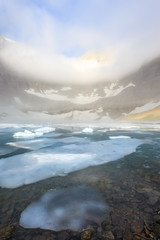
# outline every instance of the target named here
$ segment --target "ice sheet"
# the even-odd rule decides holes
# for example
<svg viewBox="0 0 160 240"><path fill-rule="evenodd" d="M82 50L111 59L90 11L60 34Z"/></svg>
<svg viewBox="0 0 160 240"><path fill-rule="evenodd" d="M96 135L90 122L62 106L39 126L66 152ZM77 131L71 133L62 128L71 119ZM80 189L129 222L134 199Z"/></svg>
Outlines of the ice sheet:
<svg viewBox="0 0 160 240"><path fill-rule="evenodd" d="M62 138L56 139L58 138L46 138L42 137L44 138L29 140L22 141L10 142L6 143L6 145L12 146L18 148L28 149L33 150L37 150L42 148L47 147L54 145L54 146L59 143L64 144L83 143L88 142L90 141L86 138L70 137Z"/></svg>
<svg viewBox="0 0 160 240"><path fill-rule="evenodd" d="M66 175L71 172L85 168L89 166L99 165L111 161L116 160L122 157L135 151L137 146L143 142L141 140L130 138L132 139L116 139L103 141L91 142L82 144L71 144L54 148L46 148L39 150L10 157L9 158L1 159L0 164L0 186L8 188L14 188L22 185L36 182L40 180L48 178L54 176L62 176Z"/></svg>
<svg viewBox="0 0 160 240"><path fill-rule="evenodd" d="M1 156L12 153L13 152L17 149L16 148L3 145L1 146L0 147L0 156Z"/></svg>
<svg viewBox="0 0 160 240"><path fill-rule="evenodd" d="M65 230L69 229L75 231L81 231L85 227L92 222L93 223L99 224L104 218L105 213L109 210L107 205L98 191L93 188L85 186L74 187L69 189L53 190L46 193L37 201L32 203L22 212L20 220L20 225L26 228L35 228L48 229L56 231Z"/></svg>

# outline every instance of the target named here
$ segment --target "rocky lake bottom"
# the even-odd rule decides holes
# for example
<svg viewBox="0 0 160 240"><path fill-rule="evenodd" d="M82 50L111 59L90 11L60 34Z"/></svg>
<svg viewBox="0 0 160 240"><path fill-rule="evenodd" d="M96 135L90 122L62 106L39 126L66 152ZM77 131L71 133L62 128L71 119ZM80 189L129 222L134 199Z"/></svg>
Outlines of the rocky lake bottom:
<svg viewBox="0 0 160 240"><path fill-rule="evenodd" d="M13 240L62 240L107 240L122 239L126 240L135 239L151 239L156 240L160 239L160 131L145 130L141 131L129 130L100 131L96 129L95 133L84 132L79 133L68 130L62 131L59 127L56 131L58 140L71 137L85 138L89 139L93 142L105 141L110 136L114 137L125 136L143 141L136 147L136 151L111 161L91 166L74 171L70 171L62 176L54 176L31 183L12 188L0 186L0 240L10 239ZM50 189L54 190L78 188L84 186L90 187L99 192L107 205L108 209L103 218L100 220L89 218L84 224L83 228L79 231L74 231L70 229L63 229L58 231L36 228L25 228L19 225L22 212L33 202L41 197ZM0 162L5 159L18 155L23 157L23 154L30 154L30 150L22 148L17 148L14 152L1 155ZM11 141L15 129L8 131L4 138L5 128L1 132L1 140L3 137L3 144ZM52 133L48 133L45 137L52 137ZM117 139L122 142L124 137ZM72 218L72 215L68 214L68 218ZM75 197L71 195L71 200ZM30 216L31 220L35 216ZM101 158L105 157L106 155L101 156ZM115 146L118 142L114 142Z"/></svg>

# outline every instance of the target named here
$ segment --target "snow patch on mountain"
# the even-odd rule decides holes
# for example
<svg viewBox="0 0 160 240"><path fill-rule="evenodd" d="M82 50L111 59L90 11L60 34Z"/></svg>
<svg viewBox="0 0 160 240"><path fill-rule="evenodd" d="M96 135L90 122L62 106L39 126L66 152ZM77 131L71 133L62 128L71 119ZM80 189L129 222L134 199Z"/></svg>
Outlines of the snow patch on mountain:
<svg viewBox="0 0 160 240"><path fill-rule="evenodd" d="M137 106L134 110L127 114L125 113L122 114L126 116L129 115L139 113L151 110L159 106L160 106L160 101L156 102L151 101L151 102L148 103L142 106L138 107Z"/></svg>
<svg viewBox="0 0 160 240"><path fill-rule="evenodd" d="M91 103L99 99L100 98L97 93L96 95L94 92L90 95L86 95L88 96L82 94L78 94L77 96L73 98L69 98L68 96L62 95L61 95L57 93L52 92L52 90L48 90L43 92L43 93L41 92L37 92L33 89L29 89L27 90L26 88L25 92L29 94L44 98L51 100L60 101L69 101L76 104L86 104Z"/></svg>
<svg viewBox="0 0 160 240"><path fill-rule="evenodd" d="M101 96L97 94L97 90L98 89L94 88L91 94L85 94L79 93L77 96L73 97L69 97L65 95L62 95L58 93L58 90L50 89L51 90L46 90L39 92L36 91L32 88L28 89L26 89L25 92L29 94L44 98L51 100L60 101L68 101L77 104L88 104L93 102L99 99L104 98ZM130 83L124 87L125 86L120 86L120 87L115 89L115 83L112 83L110 87L109 88L107 87L104 88L105 95L104 97L109 97L115 96L122 92L125 89L129 87L134 87L136 86L132 83ZM65 87L60 90L62 91L68 91L73 89L70 87Z"/></svg>
<svg viewBox="0 0 160 240"><path fill-rule="evenodd" d="M64 87L60 90L63 91L68 91L73 89L70 87Z"/></svg>
<svg viewBox="0 0 160 240"><path fill-rule="evenodd" d="M111 97L116 96L120 93L127 88L131 87L135 87L135 84L131 83L127 84L129 85L123 86L118 87L120 88L115 88L116 84L117 83L112 83L114 84L111 84L110 88L105 87L104 89L105 95L105 97Z"/></svg>

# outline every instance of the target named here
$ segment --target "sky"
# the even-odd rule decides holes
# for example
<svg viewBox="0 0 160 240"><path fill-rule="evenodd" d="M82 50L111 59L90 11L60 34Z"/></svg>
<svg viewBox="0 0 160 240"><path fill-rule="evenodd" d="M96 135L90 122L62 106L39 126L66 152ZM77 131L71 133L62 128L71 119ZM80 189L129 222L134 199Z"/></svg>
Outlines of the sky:
<svg viewBox="0 0 160 240"><path fill-rule="evenodd" d="M21 47L21 52L24 62L23 66L26 74L28 73L31 63L26 70L25 65L30 63L24 60L28 58L28 45L31 49L30 60L34 59L32 74L36 76L38 71L34 72L34 69L40 69L42 64L43 74L39 74L45 76L45 72L49 72L48 81L52 79L63 82L79 82L83 83L90 82L90 83L105 80L116 80L137 69L145 63L160 55L160 30L159 26L160 20L160 13L159 15L160 4L160 0L0 0L0 34L10 39L23 43L27 45L26 50L23 44L23 52ZM19 60L14 57L11 61L8 56L13 56L17 49L11 49L12 54L3 52L2 57L7 64L11 65L15 62L14 68L18 68ZM41 58L38 52L33 54L33 49L41 49ZM37 57L37 66L36 63L36 55ZM43 59L45 59L46 65Z"/></svg>

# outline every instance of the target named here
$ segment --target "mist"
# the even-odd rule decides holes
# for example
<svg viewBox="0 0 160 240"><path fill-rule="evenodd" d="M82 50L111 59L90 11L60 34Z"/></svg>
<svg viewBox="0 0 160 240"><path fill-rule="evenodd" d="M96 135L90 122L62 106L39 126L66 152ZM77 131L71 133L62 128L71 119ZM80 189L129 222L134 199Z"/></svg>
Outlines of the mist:
<svg viewBox="0 0 160 240"><path fill-rule="evenodd" d="M94 1L77 1L73 5L72 1L25 1L12 0L8 1L0 1L0 24L1 34L10 39L17 40L9 44L0 53L0 58L2 62L17 73L28 78L34 78L40 81L55 82L69 84L90 84L105 81L115 81L135 70L145 63L160 55L159 43L160 41L160 32L158 23L160 22L159 10L160 5L159 1L144 0L139 2L138 0L129 3L125 0L118 2L120 3L101 0L100 2Z"/></svg>

